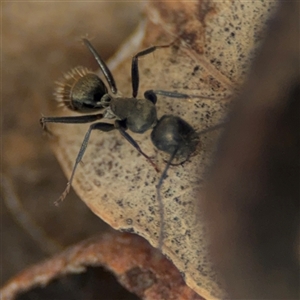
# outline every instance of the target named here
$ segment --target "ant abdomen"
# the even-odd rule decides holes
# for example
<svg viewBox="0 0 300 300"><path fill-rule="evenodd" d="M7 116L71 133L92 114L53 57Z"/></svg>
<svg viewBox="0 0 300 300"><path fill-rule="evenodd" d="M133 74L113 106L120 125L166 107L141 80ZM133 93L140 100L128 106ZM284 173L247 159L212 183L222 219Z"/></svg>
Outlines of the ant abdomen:
<svg viewBox="0 0 300 300"><path fill-rule="evenodd" d="M198 135L193 127L181 118L177 116L171 115L164 115L158 122L154 128L151 134L151 139L153 143L158 149L167 153L171 155L176 152L176 158L180 158L186 160L196 149L197 145L199 141Z"/></svg>
<svg viewBox="0 0 300 300"><path fill-rule="evenodd" d="M88 69L83 67L76 67L69 72L64 74L64 78L57 83L58 87L56 88L55 95L56 100L71 110L76 111L83 113L96 111L104 107L101 101L100 101L104 95L108 92L106 87L101 79L94 73Z"/></svg>

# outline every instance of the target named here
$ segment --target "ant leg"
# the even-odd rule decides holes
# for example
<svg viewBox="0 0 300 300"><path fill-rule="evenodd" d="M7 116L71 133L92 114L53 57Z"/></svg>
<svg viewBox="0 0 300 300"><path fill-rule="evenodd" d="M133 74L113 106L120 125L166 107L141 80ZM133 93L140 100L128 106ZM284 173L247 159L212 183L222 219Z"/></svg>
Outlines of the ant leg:
<svg viewBox="0 0 300 300"><path fill-rule="evenodd" d="M162 248L164 237L164 226L165 222L164 217L164 204L161 198L160 190L162 186L164 179L166 178L167 172L179 148L176 148L175 150L170 157L170 158L167 163L163 172L156 187L157 195L157 200L159 205L160 225L158 240L158 249L161 250Z"/></svg>
<svg viewBox="0 0 300 300"><path fill-rule="evenodd" d="M106 64L102 59L90 42L85 38L82 39L85 45L90 51L93 55L99 66L107 81L109 86L112 93L115 94L117 93L117 89L115 81L113 76Z"/></svg>
<svg viewBox="0 0 300 300"><path fill-rule="evenodd" d="M72 124L89 123L103 118L103 114L94 114L96 115L91 115L73 116L53 117L44 117L40 118L40 123L43 128L45 128L46 125L44 124L49 123L67 123Z"/></svg>
<svg viewBox="0 0 300 300"><path fill-rule="evenodd" d="M155 104L156 104L157 100L157 95L161 95L166 97L182 99L199 98L214 100L216 99L209 97L205 96L193 95L185 94L172 91L156 90L147 90L146 92L145 90L144 97L148 100L149 100Z"/></svg>
<svg viewBox="0 0 300 300"><path fill-rule="evenodd" d="M69 192L71 187L75 172L79 163L80 163L87 147L90 136L92 130L100 130L106 132L108 132L115 129L115 125L107 123L102 123L98 123L92 124L86 133L81 146L74 165L71 175L66 188L59 198L60 199L56 200L54 204L57 205L62 201L63 201Z"/></svg>
<svg viewBox="0 0 300 300"><path fill-rule="evenodd" d="M186 94L179 93L171 91L155 90L148 90L144 93L146 94L147 92L147 94L152 93L156 95L160 95L173 98L181 98L186 99L190 98L190 96Z"/></svg>
<svg viewBox="0 0 300 300"><path fill-rule="evenodd" d="M134 56L133 55L132 62L131 74L132 80L132 94L135 99L138 93L139 83L139 78L138 59L139 57L144 56L151 53L160 48L166 48L171 46L174 42L171 43L167 45L155 46L153 46L148 48L144 50L139 52Z"/></svg>
<svg viewBox="0 0 300 300"><path fill-rule="evenodd" d="M118 129L121 134L136 150L148 160L151 165L155 168L156 172L159 172L159 170L156 164L152 161L150 157L143 152L140 147L137 143L125 130L126 130L126 126L120 121L116 120L118 121L115 121L115 128Z"/></svg>
<svg viewBox="0 0 300 300"><path fill-rule="evenodd" d="M199 98L206 99L215 100L214 98L206 96L192 95L180 93L172 91L156 90L147 90L144 94L145 98L148 99L146 95L153 95L151 94L159 95L172 98L184 99Z"/></svg>

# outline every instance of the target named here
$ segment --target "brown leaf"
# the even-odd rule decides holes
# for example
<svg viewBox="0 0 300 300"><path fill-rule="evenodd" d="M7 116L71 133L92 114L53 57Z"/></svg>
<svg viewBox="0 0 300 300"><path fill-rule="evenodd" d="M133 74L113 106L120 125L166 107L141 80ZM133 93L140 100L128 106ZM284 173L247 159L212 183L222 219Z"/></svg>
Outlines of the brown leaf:
<svg viewBox="0 0 300 300"><path fill-rule="evenodd" d="M189 101L159 97L157 106L158 116L169 113L182 117L199 131L217 124L222 121L228 108L228 98L244 79L254 52L262 39L266 21L276 2L219 2L207 1L171 3L167 2L150 2L146 10L147 16L127 46L122 49L111 64L117 65L113 71L119 89L125 97L131 95L130 69L131 55L148 46L166 44L177 40L171 48L157 50L154 54L140 60L140 73L141 81L139 98L146 89L174 90L203 98L194 98ZM83 160L85 165L78 168L74 182L74 188L91 210L114 228L133 231L145 237L152 245L157 246L160 218L155 188L160 176L117 132L107 133L94 132ZM201 295L208 298L219 298L224 295L207 253L206 231L202 223L202 215L196 214L195 192L201 184L212 154L219 132L211 132L200 136L200 143L195 155L182 165L171 167L162 189L163 200L165 204L165 238L163 251L184 274L187 284ZM70 126L56 124L50 127L56 138L53 142L54 150L68 177L71 171L88 125ZM143 135L132 135L138 142L146 153L153 158L160 168L164 169L166 156L156 150L150 143L149 132ZM90 58L88 51L85 55ZM61 114L70 114L65 111Z"/></svg>
<svg viewBox="0 0 300 300"><path fill-rule="evenodd" d="M156 250L150 246L148 242L138 236L126 233L120 233L111 231L100 237L92 238L70 248L58 255L40 264L34 266L24 271L8 282L0 291L3 300L15 299L19 294L30 295L30 290L34 291L37 287L41 287L43 291L36 291L36 295L43 295L43 299L48 298L51 294L51 283L56 279L61 280L62 283L66 282L66 275L76 274L84 272L88 272L88 267L97 267L101 266L113 272L117 279L123 286L143 299L158 299L199 300L203 299L192 290L186 286L178 270L162 255ZM108 281L104 286L99 277L92 291L84 292L84 298L87 299L87 295L96 295L88 299L99 299L99 294L109 298L114 296L108 294ZM85 286L85 282L82 277L81 282L78 282L78 286L74 287L77 291L78 295L91 286ZM59 297L71 297L65 294Z"/></svg>

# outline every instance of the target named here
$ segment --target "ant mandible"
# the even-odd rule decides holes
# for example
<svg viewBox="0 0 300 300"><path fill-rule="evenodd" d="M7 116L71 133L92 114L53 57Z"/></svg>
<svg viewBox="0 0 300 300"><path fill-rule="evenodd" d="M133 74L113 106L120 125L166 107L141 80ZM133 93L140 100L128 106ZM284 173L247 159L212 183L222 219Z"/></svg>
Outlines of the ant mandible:
<svg viewBox="0 0 300 300"><path fill-rule="evenodd" d="M39 120L43 128L45 128L46 123L67 123L71 124L86 123L97 121L100 119L115 119L114 124L104 122L95 122L90 126L84 138L78 154L69 180L66 189L55 203L56 205L65 198L69 192L74 176L77 167L83 157L92 131L97 130L108 132L114 130L118 130L123 137L142 155L151 163L157 172L159 172L158 168L147 155L143 152L138 144L126 131L127 129L135 133L143 134L148 130L152 129L151 136L151 140L156 148L170 155L170 157L163 171L156 188L160 214L160 225L158 247L160 250L163 244L164 222L164 208L160 193L163 182L169 168L173 160L178 158L185 162L196 149L199 139L195 129L180 117L172 115L164 115L159 119L157 119L156 103L158 95L176 98L190 98L189 95L166 91L158 90L147 90L144 94L144 99L140 99L136 98L139 87L139 79L138 58L151 53L160 48L170 47L172 43L167 45L157 46L153 46L137 53L132 59L131 75L132 81L132 98L117 97L117 88L114 78L106 64L89 41L84 38L83 41L86 46L93 55L99 66L109 86L111 92L114 96L108 93L107 88L102 80L94 73L83 67L78 67L73 69L65 75L64 81L59 83L59 87L56 90L56 99L71 110L81 113L91 113L102 109L103 113L80 115L82 116L43 117Z"/></svg>

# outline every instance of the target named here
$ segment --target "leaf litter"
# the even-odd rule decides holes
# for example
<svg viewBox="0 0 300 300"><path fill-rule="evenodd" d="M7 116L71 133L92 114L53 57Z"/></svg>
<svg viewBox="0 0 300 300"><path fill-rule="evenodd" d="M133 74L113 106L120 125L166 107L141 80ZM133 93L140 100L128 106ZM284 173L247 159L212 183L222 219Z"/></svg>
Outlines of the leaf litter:
<svg viewBox="0 0 300 300"><path fill-rule="evenodd" d="M159 96L157 104L158 118L167 113L177 115L187 121L199 132L225 120L230 106L231 98L244 80L252 58L263 37L266 21L276 6L276 2L255 1L251 2L219 2L209 1L168 3L170 2L150 2L147 7L145 20L128 44L132 52L127 49L123 59L112 71L119 89L125 97L131 95L131 81L130 76L131 58L127 53L133 55L140 50L150 46L167 44L177 39L173 47L158 50L153 54L140 59L140 87L138 97L143 98L142 93L148 89L158 89L177 92L197 96L190 99L172 99ZM160 222L159 208L156 197L156 185L160 177L144 158L117 132L93 132L86 152L83 159L84 164L77 169L73 184L74 189L94 213L116 229L137 233L147 239L153 246L157 246ZM208 244L202 213L198 211L196 193L202 185L216 147L216 142L222 130L200 135L200 142L196 151L184 164L170 167L161 192L165 207L164 217L165 225L163 253L170 258L182 273L188 285L200 295L208 299L224 297L225 293L211 264L207 250ZM52 143L55 152L65 172L69 177L88 125L72 125L54 124L50 129L57 138ZM150 140L150 131L142 135L132 134L143 150L163 170L167 156L155 149ZM117 57L123 56L119 53Z"/></svg>

